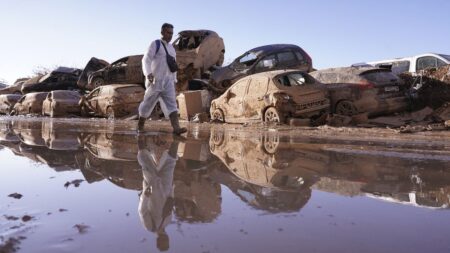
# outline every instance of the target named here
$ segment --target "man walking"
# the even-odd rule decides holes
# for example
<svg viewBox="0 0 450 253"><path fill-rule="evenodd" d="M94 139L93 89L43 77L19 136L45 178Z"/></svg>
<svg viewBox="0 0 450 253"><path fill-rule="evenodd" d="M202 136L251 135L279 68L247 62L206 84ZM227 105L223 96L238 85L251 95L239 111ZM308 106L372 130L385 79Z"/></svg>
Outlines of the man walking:
<svg viewBox="0 0 450 253"><path fill-rule="evenodd" d="M149 118L158 100L159 100L162 108L165 108L169 115L170 121L173 128L173 133L179 135L186 132L187 128L181 128L179 124L175 90L176 76L176 66L174 68L176 53L174 47L169 43L172 39L173 33L173 25L164 22L161 29L162 39L153 41L142 59L143 72L146 78L146 90L144 98L139 107L139 111L138 132L143 132L146 119Z"/></svg>

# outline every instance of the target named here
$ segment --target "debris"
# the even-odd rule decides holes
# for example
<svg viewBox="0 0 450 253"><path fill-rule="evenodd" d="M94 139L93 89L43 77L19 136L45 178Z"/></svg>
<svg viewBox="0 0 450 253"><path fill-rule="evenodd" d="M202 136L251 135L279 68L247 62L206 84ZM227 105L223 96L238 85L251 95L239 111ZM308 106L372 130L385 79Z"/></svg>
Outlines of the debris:
<svg viewBox="0 0 450 253"><path fill-rule="evenodd" d="M328 121L328 125L336 127L340 127L347 126L351 123L353 117L347 116L336 114L330 117Z"/></svg>
<svg viewBox="0 0 450 253"><path fill-rule="evenodd" d="M21 219L23 222L27 222L31 220L33 217L28 215L24 215Z"/></svg>
<svg viewBox="0 0 450 253"><path fill-rule="evenodd" d="M10 253L18 251L21 248L17 246L21 243L22 239L23 240L27 238L23 236L20 236L16 238L14 237L9 238L2 244L0 244L0 252L3 253Z"/></svg>
<svg viewBox="0 0 450 253"><path fill-rule="evenodd" d="M87 232L87 231L90 227L86 225L82 224L77 224L72 227L75 228L78 230L78 233L83 234Z"/></svg>
<svg viewBox="0 0 450 253"><path fill-rule="evenodd" d="M196 114L198 113L202 113L203 112L202 101L202 95L201 91L186 91L179 94L176 99L177 99L181 119L188 120Z"/></svg>
<svg viewBox="0 0 450 253"><path fill-rule="evenodd" d="M67 212L69 210L61 208L57 211L62 212Z"/></svg>
<svg viewBox="0 0 450 253"><path fill-rule="evenodd" d="M290 118L289 120L288 118L288 124L291 126L310 126L311 124L311 120L309 119L294 118Z"/></svg>
<svg viewBox="0 0 450 253"><path fill-rule="evenodd" d="M445 121L450 120L450 102L449 102L447 103L446 103L439 108L435 110L433 114L433 118L438 122L442 122Z"/></svg>
<svg viewBox="0 0 450 253"><path fill-rule="evenodd" d="M4 216L7 220L14 221L20 219L18 217L5 215Z"/></svg>
<svg viewBox="0 0 450 253"><path fill-rule="evenodd" d="M65 188L68 188L71 184L75 186L73 187L79 187L81 183L81 182L85 181L81 179L77 179L75 180L70 181L72 182L67 181L64 185Z"/></svg>
<svg viewBox="0 0 450 253"><path fill-rule="evenodd" d="M10 197L17 199L20 199L24 196L21 194L17 193L13 193L7 196Z"/></svg>
<svg viewBox="0 0 450 253"><path fill-rule="evenodd" d="M201 123L208 122L209 120L209 114L205 112L201 112L203 113L198 113L194 115L191 119L192 122L197 123Z"/></svg>

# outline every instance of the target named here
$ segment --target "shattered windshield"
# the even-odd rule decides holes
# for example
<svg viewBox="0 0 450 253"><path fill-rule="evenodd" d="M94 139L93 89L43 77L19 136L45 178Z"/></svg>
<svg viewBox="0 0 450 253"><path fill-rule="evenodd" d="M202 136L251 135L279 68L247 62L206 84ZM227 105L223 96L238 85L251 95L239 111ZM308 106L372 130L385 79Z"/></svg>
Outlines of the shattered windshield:
<svg viewBox="0 0 450 253"><path fill-rule="evenodd" d="M448 61L450 61L450 55L439 54L439 56L443 57L444 58Z"/></svg>
<svg viewBox="0 0 450 253"><path fill-rule="evenodd" d="M257 59L257 55L253 52L249 52L247 53L241 57L237 59L233 65L238 68L247 67L251 66Z"/></svg>

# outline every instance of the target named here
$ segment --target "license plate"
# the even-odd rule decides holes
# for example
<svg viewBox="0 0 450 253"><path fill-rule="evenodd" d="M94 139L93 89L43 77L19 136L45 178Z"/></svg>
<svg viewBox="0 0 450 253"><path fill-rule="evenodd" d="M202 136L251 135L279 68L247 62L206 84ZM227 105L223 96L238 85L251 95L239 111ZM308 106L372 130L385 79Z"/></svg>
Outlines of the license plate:
<svg viewBox="0 0 450 253"><path fill-rule="evenodd" d="M387 92L399 91L399 87L397 86L387 86L389 87L385 87L384 90Z"/></svg>

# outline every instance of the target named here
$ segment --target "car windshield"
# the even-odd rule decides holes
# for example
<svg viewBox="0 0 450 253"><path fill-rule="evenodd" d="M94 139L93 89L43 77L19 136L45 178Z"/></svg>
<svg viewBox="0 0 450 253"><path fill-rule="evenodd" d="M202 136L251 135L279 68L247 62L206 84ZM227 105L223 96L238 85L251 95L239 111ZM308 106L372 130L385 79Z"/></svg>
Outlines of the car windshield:
<svg viewBox="0 0 450 253"><path fill-rule="evenodd" d="M254 64L257 59L258 59L256 54L253 52L249 52L247 53L236 60L235 61L233 65L234 68L243 68L248 67Z"/></svg>
<svg viewBox="0 0 450 253"><path fill-rule="evenodd" d="M443 57L444 58L448 61L450 61L450 55L439 54L439 56Z"/></svg>
<svg viewBox="0 0 450 253"><path fill-rule="evenodd" d="M361 74L361 76L369 81L374 83L376 84L381 83L394 82L398 81L398 77L390 71L368 71L370 72L365 72Z"/></svg>

